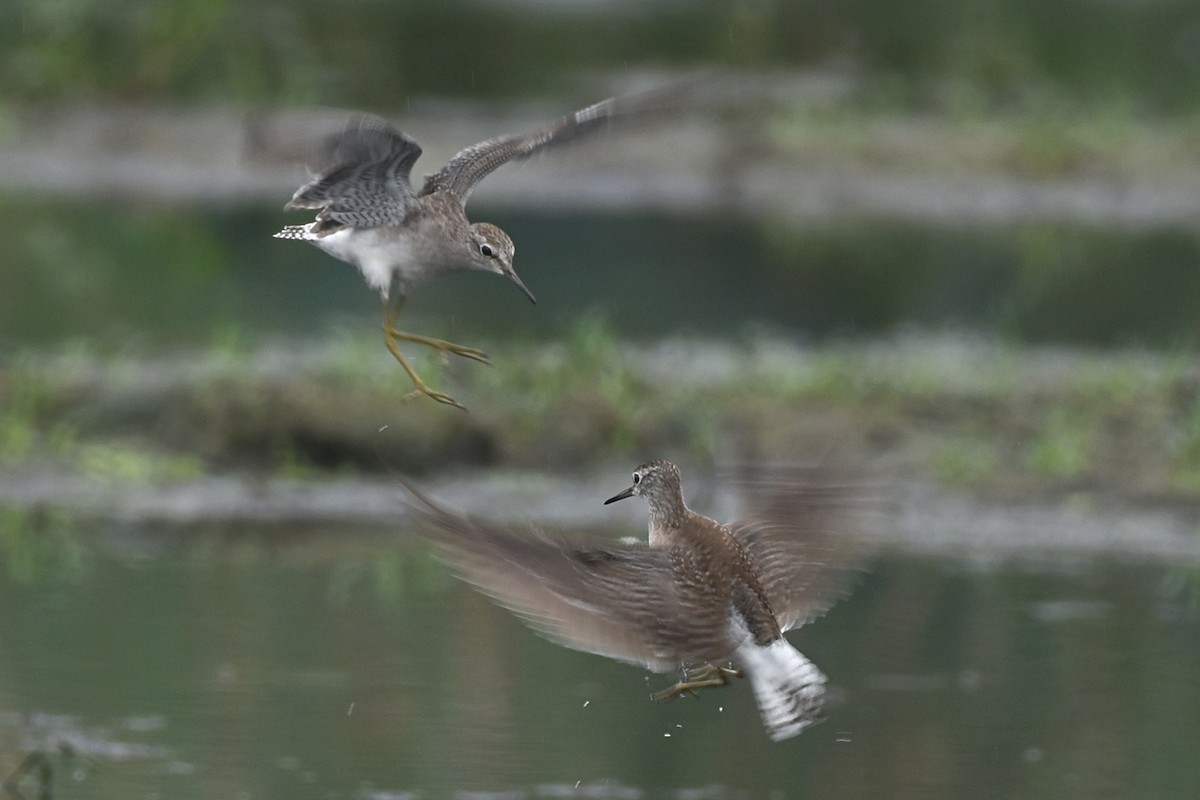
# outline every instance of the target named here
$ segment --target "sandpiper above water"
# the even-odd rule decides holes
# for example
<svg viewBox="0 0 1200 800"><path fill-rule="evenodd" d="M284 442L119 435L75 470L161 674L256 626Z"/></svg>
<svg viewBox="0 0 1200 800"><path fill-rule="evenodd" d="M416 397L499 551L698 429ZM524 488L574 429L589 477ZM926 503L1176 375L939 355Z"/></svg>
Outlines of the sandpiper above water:
<svg viewBox="0 0 1200 800"><path fill-rule="evenodd" d="M514 246L509 236L493 224L469 222L464 207L477 183L508 161L526 158L550 146L573 140L616 121L664 108L662 91L606 100L564 117L536 132L489 139L460 151L443 168L428 176L418 192L410 182L410 170L423 151L416 142L381 118L366 114L354 115L341 131L325 138L315 150L310 167L315 176L297 190L285 209L319 209L315 222L285 227L276 238L303 240L358 268L368 284L379 292L385 304L385 345L415 383L416 391L443 403L463 407L452 396L431 389L400 352L398 341L408 341L490 364L484 351L398 330L395 322L409 294L421 282L442 273L473 270L497 273L511 280L532 302L537 300L513 269Z"/></svg>
<svg viewBox="0 0 1200 800"><path fill-rule="evenodd" d="M682 668L683 680L654 696L660 701L727 683L731 677L745 675L753 689L768 735L776 741L795 736L820 719L826 677L783 637L783 633L820 615L839 596L861 553L842 532L834 531L837 493L784 473L747 485L752 511L728 526L690 510L684 501L678 468L666 461L650 461L633 472L633 485L605 503L641 495L650 503L648 545L580 542L547 535L523 536L449 512L414 491L424 506L418 510L434 525L445 559L466 579L549 638L566 646L665 672Z"/></svg>

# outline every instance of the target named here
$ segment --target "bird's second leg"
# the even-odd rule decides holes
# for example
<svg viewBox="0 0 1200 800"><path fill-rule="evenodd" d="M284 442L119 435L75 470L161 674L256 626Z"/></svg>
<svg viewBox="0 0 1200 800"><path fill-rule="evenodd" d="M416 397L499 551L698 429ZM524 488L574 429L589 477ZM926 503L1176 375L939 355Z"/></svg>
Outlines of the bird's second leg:
<svg viewBox="0 0 1200 800"><path fill-rule="evenodd" d="M694 669L684 668L683 673L683 680L664 690L655 693L653 697L656 702L666 702L684 694L694 695L697 689L723 686L727 685L732 677L743 678L743 672L737 668L717 666L707 662L702 666Z"/></svg>
<svg viewBox="0 0 1200 800"><path fill-rule="evenodd" d="M391 328L387 332L392 338L424 345L442 352L450 353L486 364L491 365L490 357L483 351L478 349L460 345L444 340L401 331Z"/></svg>
<svg viewBox="0 0 1200 800"><path fill-rule="evenodd" d="M412 341L430 346L442 351L455 352L460 355L489 363L486 354L471 348L464 348L444 341L402 332L395 329L395 320L404 304L404 299L402 295L397 294L394 300L388 304L384 320L385 343L390 352L406 372L414 384L416 393L423 394L436 401L465 410L464 406L449 395L432 389L418 374L399 349L398 340Z"/></svg>
<svg viewBox="0 0 1200 800"><path fill-rule="evenodd" d="M395 327L395 322L405 302L405 297L397 292L389 302L385 314L385 333L390 341L401 340L423 345L444 353L450 353L490 365L491 361L487 354L480 349L459 345L442 339L401 331Z"/></svg>

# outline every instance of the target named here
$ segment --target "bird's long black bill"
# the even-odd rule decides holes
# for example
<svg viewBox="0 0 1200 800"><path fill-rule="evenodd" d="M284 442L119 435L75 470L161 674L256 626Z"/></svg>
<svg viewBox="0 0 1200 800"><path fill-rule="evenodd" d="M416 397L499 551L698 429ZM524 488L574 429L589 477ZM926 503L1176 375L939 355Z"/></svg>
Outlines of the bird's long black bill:
<svg viewBox="0 0 1200 800"><path fill-rule="evenodd" d="M627 498L633 495L634 491L634 487L632 486L626 490L604 501L605 505Z"/></svg>
<svg viewBox="0 0 1200 800"><path fill-rule="evenodd" d="M536 298L533 293L529 290L514 270L506 273L506 274L528 298L532 303L536 304Z"/></svg>

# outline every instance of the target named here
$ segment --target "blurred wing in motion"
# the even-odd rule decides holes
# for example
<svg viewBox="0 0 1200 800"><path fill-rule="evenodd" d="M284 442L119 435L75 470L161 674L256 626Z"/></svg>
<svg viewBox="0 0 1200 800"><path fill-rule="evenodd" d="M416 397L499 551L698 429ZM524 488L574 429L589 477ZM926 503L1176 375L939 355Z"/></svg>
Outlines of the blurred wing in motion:
<svg viewBox="0 0 1200 800"><path fill-rule="evenodd" d="M345 227L364 228L399 225L416 205L416 195L410 183L410 171L422 151L416 142L379 117L367 114L356 114L347 122L342 130L324 138L310 159L310 167L316 176L297 191L285 209L312 208L321 209L314 233L326 233Z"/></svg>
<svg viewBox="0 0 1200 800"><path fill-rule="evenodd" d="M818 475L814 469L767 469L758 478L740 481L748 509L746 515L728 526L743 543L782 631L803 625L825 613L837 601L848 594L867 557L868 549L857 534L862 523L853 514L861 499L854 487L831 483L827 475Z"/></svg>
<svg viewBox="0 0 1200 800"><path fill-rule="evenodd" d="M526 621L532 627L561 645L666 672L689 660L693 653L731 653L724 634L725 613L704 613L703 609L715 600L694 593L695 584L676 580L678 553L636 545L584 544L546 535L520 535L455 514L438 506L411 487L406 487L422 504L414 509L430 523L444 559L469 582Z"/></svg>

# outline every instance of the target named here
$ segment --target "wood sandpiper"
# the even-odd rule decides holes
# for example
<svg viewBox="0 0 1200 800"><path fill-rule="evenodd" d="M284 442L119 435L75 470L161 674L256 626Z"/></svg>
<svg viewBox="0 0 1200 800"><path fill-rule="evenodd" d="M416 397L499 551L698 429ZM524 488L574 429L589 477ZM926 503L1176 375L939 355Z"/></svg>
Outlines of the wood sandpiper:
<svg viewBox="0 0 1200 800"><path fill-rule="evenodd" d="M781 635L823 613L841 593L860 552L833 529L831 492L785 475L749 485L752 511L729 526L690 510L683 500L679 470L668 461L652 461L637 468L631 486L605 503L639 495L649 502L649 545L583 542L549 535L523 536L452 513L413 491L422 504L419 512L432 523L444 557L465 578L547 637L566 646L665 672L682 668L682 681L653 696L660 701L726 684L731 677L746 676L755 695L767 734L775 741L793 737L820 719L826 677Z"/></svg>
<svg viewBox="0 0 1200 800"><path fill-rule="evenodd" d="M287 226L274 236L306 241L358 269L368 284L379 292L385 304L384 330L386 346L414 383L416 392L462 409L454 397L430 388L400 351L398 341L407 341L488 364L490 358L481 350L398 330L394 324L409 294L420 283L441 273L470 270L492 272L510 279L532 302L537 300L513 269L514 244L495 224L469 222L464 207L474 187L490 173L511 160L527 158L548 147L576 139L616 121L662 107L660 92L648 92L604 101L564 117L534 133L496 137L463 149L438 171L427 176L419 192L410 184L410 171L422 152L420 145L380 117L356 113L341 131L322 140L311 161L312 179L297 190L285 209L320 209L314 222Z"/></svg>

